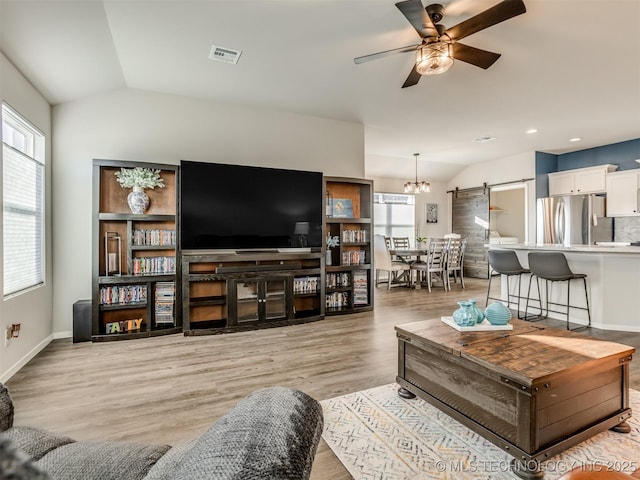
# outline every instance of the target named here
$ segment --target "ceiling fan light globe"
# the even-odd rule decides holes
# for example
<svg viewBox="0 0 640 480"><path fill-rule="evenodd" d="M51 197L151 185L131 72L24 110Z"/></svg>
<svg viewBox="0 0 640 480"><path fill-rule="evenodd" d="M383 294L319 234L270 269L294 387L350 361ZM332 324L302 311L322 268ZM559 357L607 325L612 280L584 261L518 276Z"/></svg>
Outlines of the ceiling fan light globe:
<svg viewBox="0 0 640 480"><path fill-rule="evenodd" d="M422 75L436 75L446 72L453 64L453 59L450 52L450 44L445 42L437 42L425 45L418 49L416 61L416 71Z"/></svg>

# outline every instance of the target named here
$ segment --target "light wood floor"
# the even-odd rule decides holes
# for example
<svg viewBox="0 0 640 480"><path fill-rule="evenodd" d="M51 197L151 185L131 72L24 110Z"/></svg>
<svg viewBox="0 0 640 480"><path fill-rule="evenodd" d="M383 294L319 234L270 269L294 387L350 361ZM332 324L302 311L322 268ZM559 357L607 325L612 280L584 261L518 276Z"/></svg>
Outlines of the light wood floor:
<svg viewBox="0 0 640 480"><path fill-rule="evenodd" d="M172 444L198 436L215 420L251 391L264 386L281 385L298 388L320 400L393 382L396 374L397 358L394 325L451 314L457 307L455 301L475 297L484 306L487 281L467 278L465 291L457 283L449 293L435 287L432 292L397 287L389 291L382 287L375 289L375 311L356 315L331 317L308 324L242 333L196 337L172 336L116 342L73 344L70 339L55 340L6 383L16 406L15 424L36 426L81 439L100 439L166 443ZM312 474L314 480L351 478L323 441L319 448ZM589 335L640 347L639 333L605 332L591 329ZM631 387L640 389L640 367L632 364ZM550 321L549 324L564 326L562 322ZM499 282L494 280L494 286L498 292Z"/></svg>

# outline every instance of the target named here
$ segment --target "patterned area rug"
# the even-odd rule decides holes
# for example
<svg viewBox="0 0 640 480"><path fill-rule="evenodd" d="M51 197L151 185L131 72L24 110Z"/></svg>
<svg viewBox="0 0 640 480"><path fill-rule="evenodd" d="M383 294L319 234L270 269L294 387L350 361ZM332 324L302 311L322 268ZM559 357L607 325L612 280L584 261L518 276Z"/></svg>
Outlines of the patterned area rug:
<svg viewBox="0 0 640 480"><path fill-rule="evenodd" d="M472 479L512 480L518 478L510 470L511 457L493 444L421 399L404 400L397 395L398 386L395 383L322 401L325 419L325 429L322 436L355 480L375 480ZM546 480L553 480L575 467L595 463L629 473L638 468L640 460L640 421L632 417L629 421L632 431L628 434L605 431L541 464ZM632 410L640 413L640 392L631 390L630 401Z"/></svg>

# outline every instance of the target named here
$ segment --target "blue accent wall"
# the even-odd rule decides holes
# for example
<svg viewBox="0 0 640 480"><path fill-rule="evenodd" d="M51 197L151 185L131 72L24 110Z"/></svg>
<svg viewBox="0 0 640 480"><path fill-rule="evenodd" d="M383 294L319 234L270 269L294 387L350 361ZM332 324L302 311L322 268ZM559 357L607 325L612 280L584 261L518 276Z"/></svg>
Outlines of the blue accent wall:
<svg viewBox="0 0 640 480"><path fill-rule="evenodd" d="M543 181L548 178L546 174L558 171L558 157L557 155L540 152L535 152L535 165L536 187L536 198L543 198L549 196L548 181Z"/></svg>
<svg viewBox="0 0 640 480"><path fill-rule="evenodd" d="M548 180L547 173L569 170L607 164L619 165L617 171L635 169L640 166L633 160L640 159L640 138L636 139L558 155L536 152L535 161L536 183L536 197L539 198L548 196Z"/></svg>
<svg viewBox="0 0 640 480"><path fill-rule="evenodd" d="M640 159L640 139L636 139L627 141L564 154L558 156L558 171L595 166L606 164L612 164L620 166L617 171L639 168L639 165L633 160Z"/></svg>

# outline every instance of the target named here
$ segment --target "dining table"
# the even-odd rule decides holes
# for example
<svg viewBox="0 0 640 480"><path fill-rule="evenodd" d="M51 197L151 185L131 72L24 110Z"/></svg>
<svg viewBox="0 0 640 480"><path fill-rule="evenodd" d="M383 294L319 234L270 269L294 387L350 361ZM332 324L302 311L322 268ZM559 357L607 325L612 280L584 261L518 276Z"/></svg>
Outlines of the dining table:
<svg viewBox="0 0 640 480"><path fill-rule="evenodd" d="M399 258L403 261L406 261L405 258L410 257L416 257L417 261L421 261L420 260L422 256L428 256L428 249L389 249L389 253L392 257L395 256ZM408 261L407 261L407 263L413 263Z"/></svg>
<svg viewBox="0 0 640 480"><path fill-rule="evenodd" d="M417 262L426 262L428 257L428 249L409 249L389 249L389 253L393 259L394 255L398 260L402 261L408 264L411 264ZM410 281L409 284L411 288L420 288L421 284L414 281L412 273L409 273L410 277ZM414 260L410 260L410 258L415 258ZM421 257L425 257L424 259Z"/></svg>

